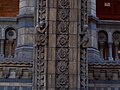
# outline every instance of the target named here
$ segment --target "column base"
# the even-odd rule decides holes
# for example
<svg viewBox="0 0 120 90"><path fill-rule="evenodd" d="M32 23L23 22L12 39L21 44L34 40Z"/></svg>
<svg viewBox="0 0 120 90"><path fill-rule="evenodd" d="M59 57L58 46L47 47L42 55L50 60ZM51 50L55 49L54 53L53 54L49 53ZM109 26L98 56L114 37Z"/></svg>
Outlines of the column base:
<svg viewBox="0 0 120 90"><path fill-rule="evenodd" d="M31 59L29 60L33 59L33 47L27 47L21 46L23 47L17 47L15 50L15 58L29 59Z"/></svg>
<svg viewBox="0 0 120 90"><path fill-rule="evenodd" d="M3 58L4 58L4 54L0 54L0 59Z"/></svg>
<svg viewBox="0 0 120 90"><path fill-rule="evenodd" d="M104 61L104 60L100 58L100 53L97 49L93 48L88 48L88 62L91 63L100 63Z"/></svg>
<svg viewBox="0 0 120 90"><path fill-rule="evenodd" d="M119 58L117 57L115 57L115 60L119 60Z"/></svg>
<svg viewBox="0 0 120 90"><path fill-rule="evenodd" d="M13 58L13 56L9 55L8 58Z"/></svg>
<svg viewBox="0 0 120 90"><path fill-rule="evenodd" d="M109 62L110 61L113 61L113 58L112 57L108 57Z"/></svg>

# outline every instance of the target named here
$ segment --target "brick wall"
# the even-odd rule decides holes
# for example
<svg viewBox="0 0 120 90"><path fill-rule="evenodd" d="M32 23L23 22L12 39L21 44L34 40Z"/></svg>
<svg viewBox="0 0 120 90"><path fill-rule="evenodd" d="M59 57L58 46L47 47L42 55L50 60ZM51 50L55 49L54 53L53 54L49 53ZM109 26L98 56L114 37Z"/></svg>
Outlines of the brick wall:
<svg viewBox="0 0 120 90"><path fill-rule="evenodd" d="M19 0L0 0L0 17L14 17L18 14L19 8Z"/></svg>
<svg viewBox="0 0 120 90"><path fill-rule="evenodd" d="M120 8L119 10L120 6L120 0L96 0L96 11L97 17L99 17L101 19L107 19L110 20L108 19L113 20L120 20Z"/></svg>

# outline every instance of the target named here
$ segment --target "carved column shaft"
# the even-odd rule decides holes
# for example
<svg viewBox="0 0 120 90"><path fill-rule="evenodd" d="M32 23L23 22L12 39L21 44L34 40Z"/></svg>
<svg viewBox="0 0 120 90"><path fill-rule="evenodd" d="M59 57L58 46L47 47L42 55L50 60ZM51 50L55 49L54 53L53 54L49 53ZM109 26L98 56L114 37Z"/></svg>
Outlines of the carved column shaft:
<svg viewBox="0 0 120 90"><path fill-rule="evenodd" d="M36 15L37 15L36 18L36 30L35 45L35 50L34 54L35 53L34 68L35 72L34 77L34 82L35 82L34 86L34 90L45 90L47 89L46 82L46 74L47 70L46 72L47 66L46 67L47 62L46 57L47 53L45 53L46 51L46 49L45 49L47 45L47 25L48 27L47 22L47 0L37 0L36 4L37 6Z"/></svg>
<svg viewBox="0 0 120 90"><path fill-rule="evenodd" d="M69 90L69 27L70 19L69 21L70 11L70 4L69 0L57 0L57 7L58 5L57 12L57 23L58 23L57 28L57 32L56 39L57 39L56 46L57 44L56 49L56 90Z"/></svg>
<svg viewBox="0 0 120 90"><path fill-rule="evenodd" d="M88 68L87 53L87 45L89 40L88 37L88 29L87 31L88 25L88 18L87 9L88 3L87 5L87 0L81 0L81 27L80 40L81 38L80 44L81 42L80 47L80 51L81 49L80 54L80 90L88 90Z"/></svg>

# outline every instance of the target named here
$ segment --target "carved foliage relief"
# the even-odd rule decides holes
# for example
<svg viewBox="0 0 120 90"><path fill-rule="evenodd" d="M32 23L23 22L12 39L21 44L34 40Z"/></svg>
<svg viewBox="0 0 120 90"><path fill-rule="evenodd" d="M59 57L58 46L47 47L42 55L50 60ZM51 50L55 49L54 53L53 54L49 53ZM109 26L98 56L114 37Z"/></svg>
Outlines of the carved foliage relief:
<svg viewBox="0 0 120 90"><path fill-rule="evenodd" d="M36 22L37 20L36 31L36 38L35 36L36 48L35 46L36 50L36 59L34 65L35 63L34 67L35 65L35 72L36 70L35 75L35 84L36 84L34 88L34 90L42 90L46 88L46 63L47 63L45 59L45 49L47 42L47 25L48 27L47 23L47 19L46 21L47 16L46 15L47 11L46 9L47 5L46 0L37 0L37 11L38 9L37 14L37 18Z"/></svg>
<svg viewBox="0 0 120 90"><path fill-rule="evenodd" d="M56 48L57 46L56 51L56 90L68 90L69 88L69 67L68 69L69 61L69 26L70 20L69 22L70 11L70 7L69 0L56 0L58 1L57 4L58 8L57 9L57 31L56 40L57 38L56 42L57 40L56 45L57 45Z"/></svg>
<svg viewBox="0 0 120 90"><path fill-rule="evenodd" d="M88 26L88 22L86 21L88 21L87 17L88 19L87 12L87 0L81 0L81 28L80 39L81 37L80 44L81 42L80 47L80 51L81 49L80 54L80 89L83 90L88 90L87 85L88 87L87 83L88 85L87 75L88 77L87 73L88 75L87 70L88 66L86 65L88 64L87 61L87 45L89 40L88 37L88 29L87 31Z"/></svg>

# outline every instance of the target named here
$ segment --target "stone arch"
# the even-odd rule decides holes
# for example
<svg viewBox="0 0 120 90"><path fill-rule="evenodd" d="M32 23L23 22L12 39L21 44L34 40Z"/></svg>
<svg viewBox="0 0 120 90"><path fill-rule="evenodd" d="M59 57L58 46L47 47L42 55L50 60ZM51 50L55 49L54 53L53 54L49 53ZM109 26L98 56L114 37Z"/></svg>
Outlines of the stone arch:
<svg viewBox="0 0 120 90"><path fill-rule="evenodd" d="M106 31L102 30L98 32L98 48L100 52L100 55L101 59L105 59L104 60L108 59L108 33Z"/></svg>
<svg viewBox="0 0 120 90"><path fill-rule="evenodd" d="M98 41L101 42L99 41L103 42L107 42L108 39L108 35L106 31L102 30L98 32Z"/></svg>
<svg viewBox="0 0 120 90"><path fill-rule="evenodd" d="M14 54L16 46L16 31L13 27L9 27L5 29L5 38L4 49L4 53L5 57L14 57Z"/></svg>
<svg viewBox="0 0 120 90"><path fill-rule="evenodd" d="M114 33L113 31L112 37L114 42L120 42L120 31L115 31Z"/></svg>
<svg viewBox="0 0 120 90"><path fill-rule="evenodd" d="M113 50L114 54L113 57L115 60L119 60L120 56L120 31L114 31L112 35L113 41Z"/></svg>

